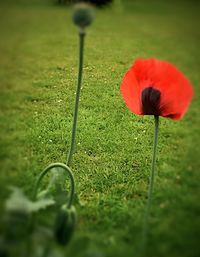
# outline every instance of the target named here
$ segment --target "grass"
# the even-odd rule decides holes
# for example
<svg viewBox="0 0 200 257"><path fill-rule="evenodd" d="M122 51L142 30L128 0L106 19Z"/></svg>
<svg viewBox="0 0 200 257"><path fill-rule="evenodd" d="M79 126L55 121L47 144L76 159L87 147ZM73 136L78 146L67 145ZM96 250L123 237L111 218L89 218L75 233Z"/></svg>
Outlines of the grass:
<svg viewBox="0 0 200 257"><path fill-rule="evenodd" d="M173 62L189 77L195 88L195 96L188 112L180 123L165 119L161 119L158 150L157 170L151 221L151 227L147 257L196 257L200 255L199 239L200 235L200 204L199 197L200 193L199 130L200 121L199 114L199 82L200 78L199 71L199 5L197 1L135 1L126 1L123 9L98 11L94 24L87 32L84 66L84 79L80 102L76 150L72 165L77 184L79 222L75 236L66 252L67 256L107 256L111 257L126 256L137 256L137 247L139 243L147 190L148 175L150 171L153 128L153 117L140 117L130 113L122 100L119 90L122 77L136 57L155 57ZM70 9L44 4L7 3L2 0L0 7L1 40L0 45L0 81L1 85L0 106L0 133L1 161L0 188L1 210L3 206L3 200L8 194L7 185L14 184L22 187L27 193L31 194L36 177L45 166L56 161L64 162L66 158L66 150L70 142L70 138L77 70L77 59L78 44L77 31L70 20Z"/></svg>

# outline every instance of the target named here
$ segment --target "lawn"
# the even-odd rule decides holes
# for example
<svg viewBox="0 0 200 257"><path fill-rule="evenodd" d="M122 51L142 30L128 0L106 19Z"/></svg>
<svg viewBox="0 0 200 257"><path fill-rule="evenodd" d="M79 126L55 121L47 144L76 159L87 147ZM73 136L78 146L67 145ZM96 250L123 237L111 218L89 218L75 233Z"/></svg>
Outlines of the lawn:
<svg viewBox="0 0 200 257"><path fill-rule="evenodd" d="M199 138L200 118L199 114L200 102L199 80L200 76L199 43L200 45L199 16L200 6L198 1L127 1L123 3L123 7L97 11L94 24L87 30L84 66L83 86L81 93L77 135L77 144L72 165L77 185L77 196L76 206L79 218L76 232L66 252L67 257L138 257L137 251L141 238L141 230L147 193L148 177L150 169L153 134L153 116L137 116L129 112L122 99L119 89L123 75L137 57L154 57L172 62L183 71L194 85L195 95L188 112L180 123L167 119L161 118L158 150L157 169L150 227L148 250L148 257L200 257L200 199L200 163ZM53 162L65 162L68 147L70 143L74 99L77 79L78 51L78 41L77 30L70 20L71 9L46 3L3 0L0 4L0 28L1 32L0 49L0 150L1 171L0 176L0 206L2 211L4 199L9 195L8 185L15 185L23 188L27 194L31 195L36 177L45 166Z"/></svg>

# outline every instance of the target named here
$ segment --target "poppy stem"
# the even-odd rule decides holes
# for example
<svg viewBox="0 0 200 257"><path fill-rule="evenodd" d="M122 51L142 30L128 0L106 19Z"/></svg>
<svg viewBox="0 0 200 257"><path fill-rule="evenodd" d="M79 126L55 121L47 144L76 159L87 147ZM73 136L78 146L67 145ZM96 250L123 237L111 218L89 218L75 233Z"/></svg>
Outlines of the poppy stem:
<svg viewBox="0 0 200 257"><path fill-rule="evenodd" d="M143 228L142 235L141 248L142 254L143 256L145 252L148 239L149 227L149 221L150 213L152 198L154 182L155 170L156 158L158 139L159 121L159 116L154 116L155 123L154 134L153 150L152 157L151 174L150 172L149 183L148 196L145 213L144 218Z"/></svg>
<svg viewBox="0 0 200 257"><path fill-rule="evenodd" d="M72 205L75 193L75 181L73 173L69 167L62 163L52 163L43 170L39 175L36 181L35 186L33 192L33 201L36 201L37 199L37 195L40 184L43 179L52 169L57 168L61 168L66 171L67 174L69 178L70 186L69 198L67 203L67 207L70 208ZM29 228L30 231L33 231L34 227L35 227L36 215L37 214L33 213L30 219Z"/></svg>
<svg viewBox="0 0 200 257"><path fill-rule="evenodd" d="M73 173L69 167L62 163L53 163L48 166L42 171L37 179L34 190L33 195L33 200L35 201L37 198L37 193L41 182L45 175L50 171L55 168L60 168L64 170L68 176L69 178L70 186L69 199L67 203L67 207L70 208L73 202L75 191L75 181Z"/></svg>
<svg viewBox="0 0 200 257"><path fill-rule="evenodd" d="M80 30L79 35L79 64L78 79L76 92L76 96L74 109L73 120L72 131L71 142L67 158L67 162L66 163L68 167L71 163L75 145L76 131L77 126L78 110L79 101L80 95L82 78L83 64L83 60L84 44L84 40L85 34L84 30Z"/></svg>

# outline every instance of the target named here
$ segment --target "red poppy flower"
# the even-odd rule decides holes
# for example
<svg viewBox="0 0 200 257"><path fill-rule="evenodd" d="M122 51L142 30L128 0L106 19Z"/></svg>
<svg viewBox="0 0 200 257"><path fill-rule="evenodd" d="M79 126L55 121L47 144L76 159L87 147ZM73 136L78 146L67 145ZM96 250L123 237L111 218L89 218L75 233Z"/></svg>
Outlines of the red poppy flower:
<svg viewBox="0 0 200 257"><path fill-rule="evenodd" d="M190 83L184 75L173 65L165 61L161 61L156 59L150 58L152 59L137 59L132 67L128 71L125 75L122 82L120 90L125 101L128 107L133 113L141 115L153 115L167 117L176 120L178 120L183 117L188 108L188 107L193 95L193 91L192 87Z"/></svg>

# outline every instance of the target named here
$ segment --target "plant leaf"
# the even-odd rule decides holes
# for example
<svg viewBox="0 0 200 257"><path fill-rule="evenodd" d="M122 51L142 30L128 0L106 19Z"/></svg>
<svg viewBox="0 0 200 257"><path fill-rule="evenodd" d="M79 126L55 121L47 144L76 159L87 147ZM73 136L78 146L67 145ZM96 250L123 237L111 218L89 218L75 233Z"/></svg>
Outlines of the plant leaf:
<svg viewBox="0 0 200 257"><path fill-rule="evenodd" d="M5 206L7 211L18 211L28 213L38 212L39 210L44 209L54 204L55 204L55 202L52 198L48 198L40 199L34 202L29 199L28 198L20 188L15 187L11 187L12 192L10 196L7 200L6 202L6 206Z"/></svg>

